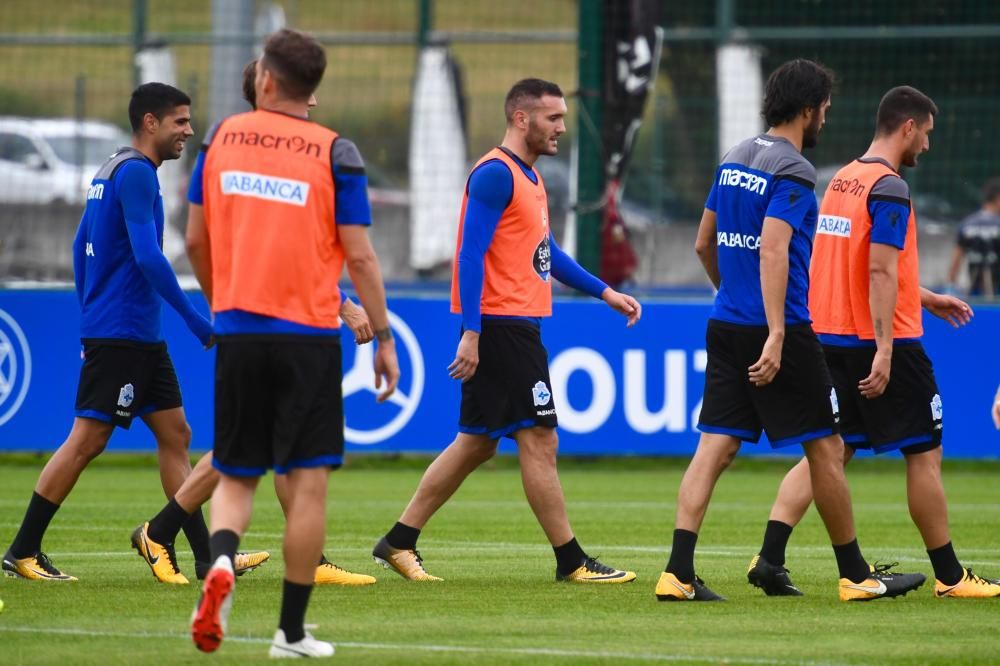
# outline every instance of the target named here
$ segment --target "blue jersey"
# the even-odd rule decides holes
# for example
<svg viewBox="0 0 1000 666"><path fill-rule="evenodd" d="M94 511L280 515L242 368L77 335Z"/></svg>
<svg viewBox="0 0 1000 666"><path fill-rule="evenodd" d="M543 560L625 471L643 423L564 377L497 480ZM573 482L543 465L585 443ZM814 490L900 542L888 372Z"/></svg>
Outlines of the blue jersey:
<svg viewBox="0 0 1000 666"><path fill-rule="evenodd" d="M792 227L793 232L789 247L789 271L785 303L785 321L789 325L809 322L808 301L810 259L818 212L814 190L816 177L814 168L788 140L764 134L746 140L729 151L716 171L714 183L706 203L706 208L716 213L718 260L721 283L712 312L712 318L741 325L767 326L760 281L760 236L765 217L781 219Z"/></svg>
<svg viewBox="0 0 1000 666"><path fill-rule="evenodd" d="M211 335L209 321L197 312L181 290L162 250L164 215L162 198L154 164L140 152L132 148L123 148L113 155L97 172L88 191L86 206L74 242L74 270L77 293L81 309L81 339L114 339L148 343L161 341L161 297L171 303L201 342L207 343Z"/></svg>

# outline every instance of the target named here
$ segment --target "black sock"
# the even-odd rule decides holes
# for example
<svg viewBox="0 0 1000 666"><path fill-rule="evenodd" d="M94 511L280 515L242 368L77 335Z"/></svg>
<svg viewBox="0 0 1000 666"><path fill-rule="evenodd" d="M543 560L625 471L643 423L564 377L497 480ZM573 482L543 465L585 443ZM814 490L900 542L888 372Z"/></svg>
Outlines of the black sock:
<svg viewBox="0 0 1000 666"><path fill-rule="evenodd" d="M184 522L188 520L189 514L172 498L163 508L160 512L149 521L148 536L154 542L165 545L173 544Z"/></svg>
<svg viewBox="0 0 1000 666"><path fill-rule="evenodd" d="M964 569L958 560L953 548L952 542L950 542L938 548L927 551L931 561L935 574L937 580L946 585L955 585L963 579L964 575Z"/></svg>
<svg viewBox="0 0 1000 666"><path fill-rule="evenodd" d="M41 550L41 542L48 525L60 506L48 500L37 493L33 492L23 520L10 548L12 555L19 559L28 557Z"/></svg>
<svg viewBox="0 0 1000 666"><path fill-rule="evenodd" d="M772 565L779 566L783 566L785 562L785 553L788 541L792 532L793 527L781 521L769 520L767 524L762 547L759 554Z"/></svg>
<svg viewBox="0 0 1000 666"><path fill-rule="evenodd" d="M205 562L210 562L211 558L211 553L209 532L203 514L202 509L200 507L183 523L182 528L189 543L196 561Z"/></svg>
<svg viewBox="0 0 1000 666"><path fill-rule="evenodd" d="M856 538L849 543L841 545L832 545L837 562L840 577L849 579L854 583L860 583L867 579L871 572L868 564L862 556L858 543Z"/></svg>
<svg viewBox="0 0 1000 666"><path fill-rule="evenodd" d="M396 522L389 532L384 536L391 547L403 550L412 550L416 548L416 542L419 537L421 530L406 525L400 522Z"/></svg>
<svg viewBox="0 0 1000 666"><path fill-rule="evenodd" d="M557 561L557 570L560 575L567 575L579 568L587 556L574 536L569 542L560 546L552 547Z"/></svg>
<svg viewBox="0 0 1000 666"><path fill-rule="evenodd" d="M227 556L232 563L241 538L236 533L230 530L219 530L212 534L210 538L210 560L213 565L219 556Z"/></svg>
<svg viewBox="0 0 1000 666"><path fill-rule="evenodd" d="M304 621L306 610L313 585L303 585L291 582L286 579L284 583L279 628L284 632L286 641L291 644L301 640L305 637Z"/></svg>
<svg viewBox="0 0 1000 666"><path fill-rule="evenodd" d="M664 571L674 574L682 583L689 584L695 580L695 573L693 561L696 542L698 537L697 533L681 529L674 529L671 553Z"/></svg>

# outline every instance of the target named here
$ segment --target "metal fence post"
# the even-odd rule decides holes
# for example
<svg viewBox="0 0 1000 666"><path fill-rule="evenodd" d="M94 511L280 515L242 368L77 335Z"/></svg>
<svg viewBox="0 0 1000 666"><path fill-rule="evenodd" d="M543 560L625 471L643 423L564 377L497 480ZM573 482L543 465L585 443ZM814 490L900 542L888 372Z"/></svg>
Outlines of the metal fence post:
<svg viewBox="0 0 1000 666"><path fill-rule="evenodd" d="M604 162L602 152L603 101L602 96L604 67L603 60L603 0L579 0L578 48L579 94L577 107L578 155L577 225L577 259L582 266L592 273L598 273L600 264L600 239L601 209L599 205L604 189Z"/></svg>

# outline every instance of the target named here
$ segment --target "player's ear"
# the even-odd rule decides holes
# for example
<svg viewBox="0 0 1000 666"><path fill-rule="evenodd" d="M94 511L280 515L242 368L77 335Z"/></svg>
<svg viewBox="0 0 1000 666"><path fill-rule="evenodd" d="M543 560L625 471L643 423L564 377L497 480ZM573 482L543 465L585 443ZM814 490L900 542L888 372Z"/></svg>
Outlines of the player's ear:
<svg viewBox="0 0 1000 666"><path fill-rule="evenodd" d="M146 131L152 133L158 129L160 121L152 112L147 112L143 118L143 126Z"/></svg>

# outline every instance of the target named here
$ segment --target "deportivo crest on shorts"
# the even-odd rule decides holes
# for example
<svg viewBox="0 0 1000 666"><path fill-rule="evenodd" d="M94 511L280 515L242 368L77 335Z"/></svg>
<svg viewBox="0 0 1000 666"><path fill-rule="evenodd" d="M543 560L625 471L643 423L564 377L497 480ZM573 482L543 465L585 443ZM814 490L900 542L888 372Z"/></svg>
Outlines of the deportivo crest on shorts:
<svg viewBox="0 0 1000 666"><path fill-rule="evenodd" d="M939 394L935 394L929 403L932 415L932 419L935 421L941 421L943 418L943 407L941 398Z"/></svg>
<svg viewBox="0 0 1000 666"><path fill-rule="evenodd" d="M548 404L551 400L551 393L546 384L542 381L538 381L532 388L534 406L543 406Z"/></svg>
<svg viewBox="0 0 1000 666"><path fill-rule="evenodd" d="M835 419L835 422L839 422L839 417L840 413L838 396L835 387L831 387L830 396L830 400L832 412Z"/></svg>
<svg viewBox="0 0 1000 666"><path fill-rule="evenodd" d="M120 389L117 405L124 408L128 408L132 403L134 399L134 386L130 383L128 383Z"/></svg>

